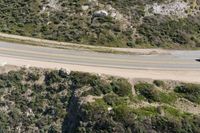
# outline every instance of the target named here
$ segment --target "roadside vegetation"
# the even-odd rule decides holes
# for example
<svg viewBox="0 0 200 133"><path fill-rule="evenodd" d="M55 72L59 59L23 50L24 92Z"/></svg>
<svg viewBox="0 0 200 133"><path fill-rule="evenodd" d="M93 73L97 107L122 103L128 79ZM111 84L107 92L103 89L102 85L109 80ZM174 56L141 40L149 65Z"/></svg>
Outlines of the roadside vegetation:
<svg viewBox="0 0 200 133"><path fill-rule="evenodd" d="M87 73L71 72L63 69L59 70L53 70L30 68L21 68L20 70L7 72L9 73L0 74L0 132L82 132L92 133L99 132L116 132L118 133L133 132L137 133L142 132L193 132L197 133L200 129L200 115L189 111L185 111L176 104L179 99L190 100L192 105L199 106L199 93L200 87L196 84L184 84L180 83L174 87L173 87L167 82L156 80L152 82L138 82L132 85L125 79L105 76L99 76Z"/></svg>
<svg viewBox="0 0 200 133"><path fill-rule="evenodd" d="M146 7L149 5L168 3L170 2L166 0L159 1L157 0L146 0L148 1L140 0L127 0L123 1L119 0L112 1L108 0L99 0L95 1L83 0L79 1L75 0L18 0L16 1L0 0L0 32L19 35L60 41L94 45L121 47L131 47L150 48L154 47L173 48L200 48L200 37L199 28L200 30L199 0L186 0L190 9L185 9L186 17L181 18L162 14L157 14L147 15ZM103 11L107 13L103 15L95 13L97 11ZM174 10L174 14L176 14L177 10ZM174 0L180 2L182 0Z"/></svg>

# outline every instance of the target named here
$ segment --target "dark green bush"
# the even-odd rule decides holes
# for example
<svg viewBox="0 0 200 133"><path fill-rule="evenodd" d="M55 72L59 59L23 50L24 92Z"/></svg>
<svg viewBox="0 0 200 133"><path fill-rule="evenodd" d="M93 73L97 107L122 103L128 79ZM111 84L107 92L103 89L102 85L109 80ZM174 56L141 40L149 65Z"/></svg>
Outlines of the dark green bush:
<svg viewBox="0 0 200 133"><path fill-rule="evenodd" d="M21 72L19 71L10 71L9 73L8 71L7 79L8 79L13 82L18 82L22 80L23 78L23 76Z"/></svg>
<svg viewBox="0 0 200 133"><path fill-rule="evenodd" d="M147 83L139 83L135 85L135 88L136 92L143 96L151 102L154 101L160 101L159 92L155 89L154 85Z"/></svg>
<svg viewBox="0 0 200 133"><path fill-rule="evenodd" d="M112 94L108 94L103 97L104 100L108 105L113 106L117 106L125 104L127 104L127 99L125 99L121 97L117 96L119 95L114 94L110 93Z"/></svg>
<svg viewBox="0 0 200 133"><path fill-rule="evenodd" d="M164 87L165 85L164 81L158 80L154 80L153 83L158 87Z"/></svg>
<svg viewBox="0 0 200 133"><path fill-rule="evenodd" d="M114 80L111 84L113 92L117 94L118 95L123 97L124 96L131 96L132 94L132 86L127 80L123 79L116 79L118 80Z"/></svg>
<svg viewBox="0 0 200 133"><path fill-rule="evenodd" d="M2 80L0 80L0 88L5 88L6 86L6 82Z"/></svg>
<svg viewBox="0 0 200 133"><path fill-rule="evenodd" d="M59 75L59 72L56 70L50 72L46 72L45 77L45 83L48 85L55 83L61 82L62 79L61 78Z"/></svg>
<svg viewBox="0 0 200 133"><path fill-rule="evenodd" d="M200 103L200 85L198 84L182 84L184 85L177 86L174 90L175 92L180 94L185 98L193 102Z"/></svg>
<svg viewBox="0 0 200 133"><path fill-rule="evenodd" d="M169 93L161 91L156 88L155 87L153 84L145 83L139 83L135 85L135 89L138 94L144 97L150 102L160 102L169 104L173 104L177 99L179 97L175 94L177 93L171 92L169 92ZM160 81L159 82L160 84ZM162 81L161 82L162 84Z"/></svg>
<svg viewBox="0 0 200 133"><path fill-rule="evenodd" d="M28 81L35 81L39 80L40 75L36 72L34 73L30 72L32 73L29 72L27 78Z"/></svg>
<svg viewBox="0 0 200 133"><path fill-rule="evenodd" d="M84 85L89 85L94 86L99 83L99 78L98 76L87 73L73 72L71 72L70 77L72 81L74 86L78 87L82 87Z"/></svg>

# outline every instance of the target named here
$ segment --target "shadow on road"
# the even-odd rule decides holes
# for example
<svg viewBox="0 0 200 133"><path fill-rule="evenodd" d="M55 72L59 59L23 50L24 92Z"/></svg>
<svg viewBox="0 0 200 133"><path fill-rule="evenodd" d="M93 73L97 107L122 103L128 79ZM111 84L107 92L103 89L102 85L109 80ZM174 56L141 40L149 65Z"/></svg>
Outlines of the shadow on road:
<svg viewBox="0 0 200 133"><path fill-rule="evenodd" d="M200 62L200 57L199 59L195 59L195 61Z"/></svg>

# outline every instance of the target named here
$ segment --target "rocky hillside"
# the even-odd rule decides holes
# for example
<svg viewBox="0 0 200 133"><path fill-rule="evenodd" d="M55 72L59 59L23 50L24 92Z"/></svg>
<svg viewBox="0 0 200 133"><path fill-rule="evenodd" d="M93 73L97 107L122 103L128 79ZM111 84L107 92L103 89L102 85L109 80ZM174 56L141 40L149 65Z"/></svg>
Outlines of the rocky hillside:
<svg viewBox="0 0 200 133"><path fill-rule="evenodd" d="M200 47L200 0L112 0L114 1L106 0L19 0L15 1L11 0L0 0L0 31L2 32L47 39L85 44L96 45L120 47L153 47L176 48L193 48Z"/></svg>
<svg viewBox="0 0 200 133"><path fill-rule="evenodd" d="M200 129L200 85L179 83L170 81L164 82L159 80L146 82L136 81L130 83L125 79L103 76L92 75L87 73L70 72L62 69L60 70L53 70L30 68L22 68L12 71L0 74L0 132L4 133L11 132L32 132L37 133L41 132L58 133L62 132L71 133L77 132L84 133L98 133L103 132L107 133L111 132L120 133L142 133L140 132L149 133L171 133L184 132L199 133Z"/></svg>

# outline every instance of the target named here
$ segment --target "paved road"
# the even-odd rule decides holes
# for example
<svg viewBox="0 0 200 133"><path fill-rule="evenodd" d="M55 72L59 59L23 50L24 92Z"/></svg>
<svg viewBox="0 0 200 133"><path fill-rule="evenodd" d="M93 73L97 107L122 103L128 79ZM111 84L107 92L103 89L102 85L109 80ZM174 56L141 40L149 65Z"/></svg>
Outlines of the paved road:
<svg viewBox="0 0 200 133"><path fill-rule="evenodd" d="M58 49L43 47L16 44L12 43L0 42L0 57L12 57L22 59L41 61L49 62L53 62L65 64L69 64L89 66L93 66L110 68L131 69L135 69L162 70L174 70L172 71L181 70L189 71L191 70L195 70L200 72L200 62L194 61L200 57L200 51L170 51L170 54L162 55L128 55L110 54L98 53L92 52L78 51Z"/></svg>
<svg viewBox="0 0 200 133"><path fill-rule="evenodd" d="M128 55L110 54L90 52L58 49L43 47L33 46L27 45L23 45L11 43L0 42L0 63L5 65L5 62L12 65L23 66L25 65L46 68L65 68L76 71L90 72L94 73L105 74L116 76L119 76L127 78L147 78L167 80L177 80L187 82L196 82L200 83L200 62L194 61L200 57L200 51L168 51L169 54L153 55Z"/></svg>

